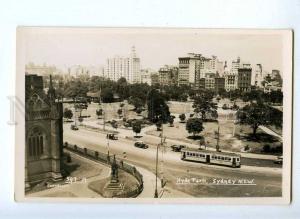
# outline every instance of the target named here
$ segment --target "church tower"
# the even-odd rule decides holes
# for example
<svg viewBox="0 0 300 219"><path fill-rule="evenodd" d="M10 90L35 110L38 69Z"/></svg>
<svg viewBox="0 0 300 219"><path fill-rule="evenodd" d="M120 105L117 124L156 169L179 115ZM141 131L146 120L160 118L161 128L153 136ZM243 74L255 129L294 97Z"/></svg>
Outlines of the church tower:
<svg viewBox="0 0 300 219"><path fill-rule="evenodd" d="M52 78L50 75L50 85L47 95L45 92L43 86L43 79L41 76L33 75L26 75L25 82L25 103L26 107L25 116L26 143L25 148L26 153L25 162L25 182L26 190L30 190L31 186L38 182L51 180L53 181L62 180L62 164L63 132L62 122L63 116L62 103L55 102L55 91L52 82Z"/></svg>

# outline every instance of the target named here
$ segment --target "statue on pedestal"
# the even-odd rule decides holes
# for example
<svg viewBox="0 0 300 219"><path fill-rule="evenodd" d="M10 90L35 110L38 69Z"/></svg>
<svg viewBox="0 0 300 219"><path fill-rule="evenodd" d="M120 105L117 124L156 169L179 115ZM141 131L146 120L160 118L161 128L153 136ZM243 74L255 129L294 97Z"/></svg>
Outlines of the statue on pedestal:
<svg viewBox="0 0 300 219"><path fill-rule="evenodd" d="M111 183L117 183L119 182L118 175L118 164L117 166L115 155L114 156L113 161L111 165Z"/></svg>

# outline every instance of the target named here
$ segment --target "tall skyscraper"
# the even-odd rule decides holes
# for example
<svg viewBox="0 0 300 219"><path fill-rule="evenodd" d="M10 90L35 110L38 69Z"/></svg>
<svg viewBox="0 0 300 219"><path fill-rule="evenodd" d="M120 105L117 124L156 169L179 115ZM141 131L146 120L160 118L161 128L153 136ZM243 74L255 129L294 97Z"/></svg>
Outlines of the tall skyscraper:
<svg viewBox="0 0 300 219"><path fill-rule="evenodd" d="M109 58L107 59L106 68L106 76L110 79L116 81L122 77L123 77L130 83L137 83L141 81L140 70L140 58L138 58L136 54L135 48L133 45L131 53L129 57L121 57L117 56L113 58Z"/></svg>

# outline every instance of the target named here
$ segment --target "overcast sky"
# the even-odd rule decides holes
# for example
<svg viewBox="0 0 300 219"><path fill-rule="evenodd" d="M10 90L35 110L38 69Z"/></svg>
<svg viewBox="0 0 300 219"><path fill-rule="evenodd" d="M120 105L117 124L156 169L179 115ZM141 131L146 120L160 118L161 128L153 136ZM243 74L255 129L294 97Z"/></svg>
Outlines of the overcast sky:
<svg viewBox="0 0 300 219"><path fill-rule="evenodd" d="M178 64L178 57L183 56L190 52L199 53L207 56L216 55L219 59L223 61L227 60L229 67L232 60L240 56L242 61L246 61L251 63L253 68L258 63L263 64L263 70L282 69L282 36L280 32L272 31L253 31L247 32L238 30L224 31L220 30L176 29L116 29L110 28L106 29L86 28L26 28L23 36L25 44L25 63L32 62L39 64L47 63L59 67L67 67L78 64L83 65L100 65L104 66L107 58L117 55L124 56L129 56L133 44L136 48L136 52L141 60L141 68L152 68L156 70L165 64L174 65Z"/></svg>

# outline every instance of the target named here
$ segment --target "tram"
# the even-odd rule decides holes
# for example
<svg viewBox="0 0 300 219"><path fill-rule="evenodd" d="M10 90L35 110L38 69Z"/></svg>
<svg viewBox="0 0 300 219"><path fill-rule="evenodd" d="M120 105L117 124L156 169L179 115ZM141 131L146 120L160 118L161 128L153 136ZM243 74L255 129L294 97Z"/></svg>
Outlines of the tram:
<svg viewBox="0 0 300 219"><path fill-rule="evenodd" d="M181 151L181 159L183 160L199 162L210 164L221 165L234 167L240 167L241 165L241 155L233 153L224 152L220 152L204 150L187 148L183 148Z"/></svg>

